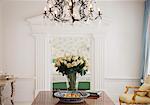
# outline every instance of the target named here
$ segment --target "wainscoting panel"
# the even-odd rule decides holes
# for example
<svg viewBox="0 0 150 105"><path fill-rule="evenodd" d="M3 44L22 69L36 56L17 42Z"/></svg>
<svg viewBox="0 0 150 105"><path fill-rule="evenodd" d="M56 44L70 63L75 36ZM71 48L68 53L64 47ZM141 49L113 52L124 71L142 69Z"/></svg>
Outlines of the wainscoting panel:
<svg viewBox="0 0 150 105"><path fill-rule="evenodd" d="M115 103L118 103L118 99L119 95L120 95L124 92L125 86L129 85L134 86L139 86L140 80L141 79L136 79L130 78L132 79L126 78L121 79L117 78L107 78L107 76L104 80L104 84L103 89L111 98ZM34 76L25 75L21 76L22 75L18 76L17 80L16 81L16 94L17 92L15 99L16 102L32 102L35 96L35 80ZM59 75L54 75L55 80L57 83L57 76ZM65 77L61 77L63 78L61 79L65 81L66 78ZM88 75L86 76L87 78L83 78L86 80L88 80L88 77Z"/></svg>
<svg viewBox="0 0 150 105"><path fill-rule="evenodd" d="M15 102L32 102L34 98L34 93L35 95L34 91L35 93L34 79L17 79L16 81L15 90L16 88L15 93Z"/></svg>
<svg viewBox="0 0 150 105"><path fill-rule="evenodd" d="M34 75L30 75L26 74L22 75L24 74L16 74L15 77L16 77L15 88L15 94L14 101L17 102L32 102L35 97L35 80L36 80ZM9 84L6 86L6 89L4 91L5 94L10 94L10 92L11 88Z"/></svg>

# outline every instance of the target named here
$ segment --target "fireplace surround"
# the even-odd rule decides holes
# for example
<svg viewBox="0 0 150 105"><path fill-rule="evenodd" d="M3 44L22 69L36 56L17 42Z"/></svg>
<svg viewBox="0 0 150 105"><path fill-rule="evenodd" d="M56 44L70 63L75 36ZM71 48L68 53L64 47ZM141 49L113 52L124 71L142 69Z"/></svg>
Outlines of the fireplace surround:
<svg viewBox="0 0 150 105"><path fill-rule="evenodd" d="M83 79L88 80L90 79L91 85L91 89L94 90L98 90L103 89L104 85L104 76L105 66L105 62L104 58L106 57L105 51L106 45L106 30L108 25L107 22L103 22L100 24L93 23L91 24L76 24L72 26L73 25L61 24L47 24L46 20L45 19L44 21L42 16L36 16L34 17L28 18L26 21L28 22L31 30L31 34L32 36L35 40L35 85L35 95L40 91L44 91L53 89L52 88L51 84L52 84L54 77L57 81L57 76L52 74L52 67L50 63L51 61L51 51L49 50L50 45L49 40L54 37L69 37L76 38L78 37L87 38L87 37L91 39L92 40L91 49L92 49L91 54L91 63L92 67L91 68L91 72Z"/></svg>

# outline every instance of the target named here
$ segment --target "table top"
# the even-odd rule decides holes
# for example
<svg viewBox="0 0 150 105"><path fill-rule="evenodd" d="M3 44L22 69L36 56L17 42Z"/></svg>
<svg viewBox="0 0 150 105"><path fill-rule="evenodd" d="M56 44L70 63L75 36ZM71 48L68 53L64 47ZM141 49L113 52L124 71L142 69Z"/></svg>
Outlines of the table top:
<svg viewBox="0 0 150 105"><path fill-rule="evenodd" d="M59 98L57 98L53 97L52 91L41 91L34 100L32 104L33 105L73 105L71 104L64 104L59 102ZM85 101L85 102L78 104L74 104L77 105L115 105L113 102L104 91L103 91L101 96L97 98L91 97L86 98Z"/></svg>

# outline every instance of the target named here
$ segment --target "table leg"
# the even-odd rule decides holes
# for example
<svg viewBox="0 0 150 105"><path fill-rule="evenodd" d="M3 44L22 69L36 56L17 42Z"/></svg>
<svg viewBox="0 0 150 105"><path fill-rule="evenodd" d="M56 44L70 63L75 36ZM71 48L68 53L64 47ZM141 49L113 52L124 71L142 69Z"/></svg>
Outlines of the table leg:
<svg viewBox="0 0 150 105"><path fill-rule="evenodd" d="M14 86L14 82L11 82L11 104L14 105L14 90L15 90Z"/></svg>
<svg viewBox="0 0 150 105"><path fill-rule="evenodd" d="M4 88L3 86L0 86L0 105L4 105L2 97L3 97L2 94L2 92Z"/></svg>

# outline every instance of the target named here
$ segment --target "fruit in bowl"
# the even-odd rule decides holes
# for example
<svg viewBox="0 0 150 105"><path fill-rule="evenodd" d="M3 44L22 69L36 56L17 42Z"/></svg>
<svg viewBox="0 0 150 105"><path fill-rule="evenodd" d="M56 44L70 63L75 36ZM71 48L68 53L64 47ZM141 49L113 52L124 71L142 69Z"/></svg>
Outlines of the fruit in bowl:
<svg viewBox="0 0 150 105"><path fill-rule="evenodd" d="M63 97L68 98L80 98L80 94L74 93L68 93L63 95L65 96Z"/></svg>

